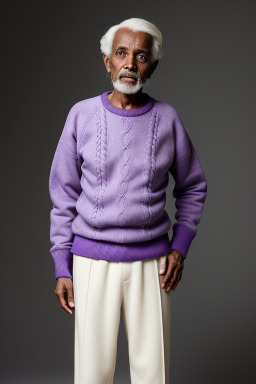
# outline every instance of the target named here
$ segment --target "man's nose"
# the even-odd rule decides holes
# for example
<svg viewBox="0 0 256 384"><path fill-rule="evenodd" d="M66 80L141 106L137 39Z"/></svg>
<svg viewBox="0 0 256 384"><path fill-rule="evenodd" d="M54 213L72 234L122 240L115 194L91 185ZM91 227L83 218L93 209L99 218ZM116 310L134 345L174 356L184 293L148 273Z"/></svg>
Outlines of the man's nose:
<svg viewBox="0 0 256 384"><path fill-rule="evenodd" d="M125 66L125 69L133 70L136 71L137 70L136 61L133 55L127 55L127 59L124 68Z"/></svg>

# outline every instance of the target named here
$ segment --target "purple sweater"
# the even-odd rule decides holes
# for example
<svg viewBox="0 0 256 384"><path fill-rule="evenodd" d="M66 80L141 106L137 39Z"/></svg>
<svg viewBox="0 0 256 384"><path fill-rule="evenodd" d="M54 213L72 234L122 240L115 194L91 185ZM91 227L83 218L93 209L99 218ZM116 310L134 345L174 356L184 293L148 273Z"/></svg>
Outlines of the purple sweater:
<svg viewBox="0 0 256 384"><path fill-rule="evenodd" d="M50 215L50 239L52 246L50 250L55 266L55 278L63 276L72 278L72 268L73 254L101 259L116 261L130 261L162 256L174 249L180 252L185 259L191 242L197 233L197 225L200 221L207 192L207 182L193 145L176 110L170 105L159 101L144 93L147 102L143 107L135 109L122 109L111 104L107 96L113 91L107 91L100 95L77 102L70 110L55 152L50 172L49 183L49 193L53 205ZM171 227L171 221L165 209L166 193L170 173L175 181L174 193L176 210L171 241L169 241L168 232Z"/></svg>

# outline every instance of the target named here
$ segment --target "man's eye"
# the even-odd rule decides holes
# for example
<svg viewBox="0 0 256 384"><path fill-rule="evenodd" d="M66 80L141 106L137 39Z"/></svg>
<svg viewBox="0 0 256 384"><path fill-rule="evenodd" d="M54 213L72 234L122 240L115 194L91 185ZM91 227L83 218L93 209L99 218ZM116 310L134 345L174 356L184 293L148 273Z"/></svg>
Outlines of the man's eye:
<svg viewBox="0 0 256 384"><path fill-rule="evenodd" d="M117 54L117 55L122 54L124 53L122 51L118 51Z"/></svg>
<svg viewBox="0 0 256 384"><path fill-rule="evenodd" d="M141 55L137 56L141 59L145 59L146 61L146 57L143 55Z"/></svg>

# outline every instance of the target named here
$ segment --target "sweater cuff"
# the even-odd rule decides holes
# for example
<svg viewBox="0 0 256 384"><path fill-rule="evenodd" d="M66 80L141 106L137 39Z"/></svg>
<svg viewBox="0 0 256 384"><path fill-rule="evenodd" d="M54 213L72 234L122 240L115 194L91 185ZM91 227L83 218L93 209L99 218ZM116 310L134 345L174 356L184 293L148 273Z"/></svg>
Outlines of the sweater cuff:
<svg viewBox="0 0 256 384"><path fill-rule="evenodd" d="M52 256L55 266L55 279L57 279L60 277L69 277L72 279L73 258L73 255L70 249L63 249L61 250L56 250L52 252Z"/></svg>
<svg viewBox="0 0 256 384"><path fill-rule="evenodd" d="M196 235L196 231L195 231L188 227L180 223L175 223L173 226L173 235L170 244L171 249L175 249L176 250L182 254L183 258L186 258L188 250L193 239Z"/></svg>

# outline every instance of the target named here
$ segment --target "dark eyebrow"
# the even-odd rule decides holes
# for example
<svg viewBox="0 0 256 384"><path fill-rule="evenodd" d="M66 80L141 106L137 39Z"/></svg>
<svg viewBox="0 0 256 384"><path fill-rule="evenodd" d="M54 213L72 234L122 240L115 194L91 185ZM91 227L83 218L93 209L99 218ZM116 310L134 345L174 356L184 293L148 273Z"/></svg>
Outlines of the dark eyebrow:
<svg viewBox="0 0 256 384"><path fill-rule="evenodd" d="M137 53L141 53L142 52L146 54L147 56L148 54L148 52L142 49L139 49L135 52ZM119 46L115 49L117 50L121 49L126 50L128 50L128 48L124 46Z"/></svg>
<svg viewBox="0 0 256 384"><path fill-rule="evenodd" d="M127 50L128 48L124 46L119 46L115 49L117 50L120 49Z"/></svg>

